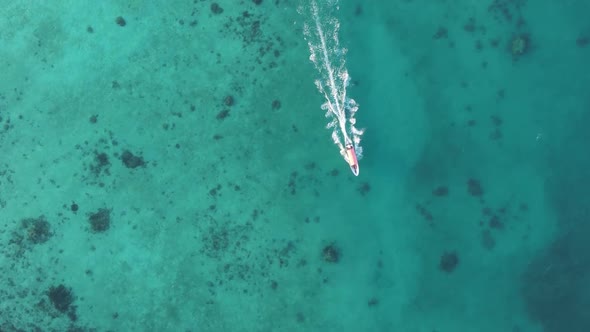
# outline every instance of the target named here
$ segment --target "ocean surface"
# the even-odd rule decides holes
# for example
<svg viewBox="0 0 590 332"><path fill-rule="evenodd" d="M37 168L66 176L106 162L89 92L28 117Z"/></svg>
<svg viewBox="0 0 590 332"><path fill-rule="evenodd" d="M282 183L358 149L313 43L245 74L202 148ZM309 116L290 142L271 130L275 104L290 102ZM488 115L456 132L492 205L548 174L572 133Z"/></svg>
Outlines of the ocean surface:
<svg viewBox="0 0 590 332"><path fill-rule="evenodd" d="M429 0L319 1L320 18L338 20L340 43L351 80L346 93L359 104L355 126L365 129L359 176L354 176L331 138L321 105L326 101L313 82L327 74L314 68L303 30L313 20L305 12L312 0L56 1L0 0L0 331L82 331L281 332L300 331L369 332L590 332L590 93L590 1L481 0L435 1Z"/></svg>

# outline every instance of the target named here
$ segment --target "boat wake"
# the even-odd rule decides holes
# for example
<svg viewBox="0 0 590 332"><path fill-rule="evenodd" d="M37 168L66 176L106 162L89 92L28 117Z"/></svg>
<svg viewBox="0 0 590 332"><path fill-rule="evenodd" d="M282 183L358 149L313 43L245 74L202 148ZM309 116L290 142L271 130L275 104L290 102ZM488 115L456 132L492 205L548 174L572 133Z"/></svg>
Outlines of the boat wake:
<svg viewBox="0 0 590 332"><path fill-rule="evenodd" d="M338 0L332 0L322 1L323 7L319 7L316 0L311 0L308 6L301 6L298 11L305 17L304 30L304 35L310 49L310 59L319 73L319 78L314 81L320 93L326 98L321 108L326 111L326 116L330 121L326 127L332 130L332 139L339 148L341 154L356 176L359 172L358 159L362 159L361 137L364 131L355 127L356 122L355 114L358 110L358 106L354 99L347 96L346 90L350 83L350 77L345 65L346 48L340 46L338 35L340 23L331 13L338 10ZM320 12L321 9L328 13Z"/></svg>

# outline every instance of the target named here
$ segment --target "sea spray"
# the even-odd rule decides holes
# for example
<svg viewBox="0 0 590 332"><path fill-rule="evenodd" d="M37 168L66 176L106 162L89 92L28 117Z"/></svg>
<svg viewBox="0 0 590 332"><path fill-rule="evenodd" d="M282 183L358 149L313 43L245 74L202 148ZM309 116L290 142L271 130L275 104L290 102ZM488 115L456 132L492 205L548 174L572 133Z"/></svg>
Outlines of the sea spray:
<svg viewBox="0 0 590 332"><path fill-rule="evenodd" d="M358 110L358 106L354 99L348 97L346 90L350 83L350 77L346 68L345 56L348 50L340 46L338 35L340 24L334 14L338 11L338 0L321 1L321 7L316 0L310 0L309 3L299 6L299 12L304 18L303 32L310 51L310 59L319 73L319 77L315 81L318 90L326 98L321 108L326 111L326 116L329 120L327 128L332 130L332 139L339 148L341 154L350 166L354 174L358 176L358 161L362 156L361 137L364 131L356 128L355 114Z"/></svg>

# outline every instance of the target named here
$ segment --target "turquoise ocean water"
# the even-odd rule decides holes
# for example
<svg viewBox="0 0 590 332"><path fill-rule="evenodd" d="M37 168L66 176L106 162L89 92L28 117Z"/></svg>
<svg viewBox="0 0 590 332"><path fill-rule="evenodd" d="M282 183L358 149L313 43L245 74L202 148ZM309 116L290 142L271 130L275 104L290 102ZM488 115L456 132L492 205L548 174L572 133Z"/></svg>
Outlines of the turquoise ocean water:
<svg viewBox="0 0 590 332"><path fill-rule="evenodd" d="M587 244L590 233L589 84L590 30L588 1L507 0L457 1L402 0L319 2L320 16L326 20L332 15L340 22L340 44L347 49L348 95L358 101L357 127L365 129L359 177L354 176L332 142L321 105L325 100L313 84L322 74L312 65L302 26L312 23L306 0L84 1L0 1L0 331L208 331L497 332L590 332L590 251Z"/></svg>

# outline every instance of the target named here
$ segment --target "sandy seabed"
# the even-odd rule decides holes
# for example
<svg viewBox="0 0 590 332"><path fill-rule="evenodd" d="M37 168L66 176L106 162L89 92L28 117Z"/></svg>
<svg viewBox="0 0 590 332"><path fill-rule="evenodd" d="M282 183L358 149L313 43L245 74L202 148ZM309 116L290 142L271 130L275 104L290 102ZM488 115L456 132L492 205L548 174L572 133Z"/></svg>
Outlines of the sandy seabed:
<svg viewBox="0 0 590 332"><path fill-rule="evenodd" d="M74 1L51 2L1 0L0 13L0 331L278 331L523 332L589 332L588 306L590 295L585 282L590 276L589 234L590 164L588 150L590 114L588 61L590 48L589 2L581 1L488 0L484 1L340 1L340 42L348 48L349 94L360 104L356 125L366 128L360 177L354 177L332 143L320 105L324 101L312 83L320 75L311 64L301 25L310 18L297 12L298 1L170 1L160 4L144 1Z"/></svg>

